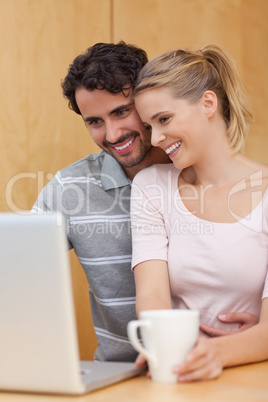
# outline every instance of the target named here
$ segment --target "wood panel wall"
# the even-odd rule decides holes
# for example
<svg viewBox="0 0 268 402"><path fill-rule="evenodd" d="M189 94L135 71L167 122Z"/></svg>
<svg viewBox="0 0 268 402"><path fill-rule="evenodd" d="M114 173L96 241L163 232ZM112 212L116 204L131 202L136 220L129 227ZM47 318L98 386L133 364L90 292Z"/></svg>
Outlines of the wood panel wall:
<svg viewBox="0 0 268 402"><path fill-rule="evenodd" d="M268 86L266 75L268 60L268 0L263 0L0 0L0 134L1 138L0 155L0 211L30 209L40 191L56 171L89 153L97 151L97 147L92 141L80 117L67 109L67 102L62 96L60 85L74 57L96 42L116 42L122 39L146 49L150 58L163 51L181 47L196 48L208 43L220 44L233 55L247 87L254 111L255 123L251 128L246 144L245 153L252 158L268 163L268 116L266 109L268 102ZM72 251L71 257L81 359L92 359L96 341L92 327L85 276Z"/></svg>

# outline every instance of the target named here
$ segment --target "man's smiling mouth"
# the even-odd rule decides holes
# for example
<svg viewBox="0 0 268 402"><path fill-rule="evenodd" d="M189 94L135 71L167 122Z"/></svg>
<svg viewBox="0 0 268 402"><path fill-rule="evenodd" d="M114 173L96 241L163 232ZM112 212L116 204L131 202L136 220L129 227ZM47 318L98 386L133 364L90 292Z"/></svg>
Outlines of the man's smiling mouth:
<svg viewBox="0 0 268 402"><path fill-rule="evenodd" d="M125 149L132 144L135 138L134 136L133 138L123 145L121 146L113 146L113 148L117 151L121 151Z"/></svg>

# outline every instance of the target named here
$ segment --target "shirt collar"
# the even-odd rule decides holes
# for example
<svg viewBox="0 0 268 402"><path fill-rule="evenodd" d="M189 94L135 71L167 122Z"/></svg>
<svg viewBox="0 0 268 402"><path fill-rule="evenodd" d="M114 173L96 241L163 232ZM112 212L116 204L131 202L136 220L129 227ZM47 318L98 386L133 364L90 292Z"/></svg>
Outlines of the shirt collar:
<svg viewBox="0 0 268 402"><path fill-rule="evenodd" d="M102 152L104 153L104 157L103 162L101 173L101 180L104 190L108 190L125 186L131 184L131 180L127 177L125 172L123 168L117 161L117 160L106 152Z"/></svg>

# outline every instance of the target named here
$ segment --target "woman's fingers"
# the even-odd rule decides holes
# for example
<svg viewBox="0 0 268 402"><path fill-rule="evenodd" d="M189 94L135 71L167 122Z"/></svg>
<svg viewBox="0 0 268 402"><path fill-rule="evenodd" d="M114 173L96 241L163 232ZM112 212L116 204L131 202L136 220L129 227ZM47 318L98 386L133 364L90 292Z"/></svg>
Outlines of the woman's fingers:
<svg viewBox="0 0 268 402"><path fill-rule="evenodd" d="M174 372L178 373L178 382L186 382L193 381L210 379L218 377L222 371L222 363L218 352L214 345L208 340L200 337L196 345L188 355L186 359L185 363L174 367Z"/></svg>

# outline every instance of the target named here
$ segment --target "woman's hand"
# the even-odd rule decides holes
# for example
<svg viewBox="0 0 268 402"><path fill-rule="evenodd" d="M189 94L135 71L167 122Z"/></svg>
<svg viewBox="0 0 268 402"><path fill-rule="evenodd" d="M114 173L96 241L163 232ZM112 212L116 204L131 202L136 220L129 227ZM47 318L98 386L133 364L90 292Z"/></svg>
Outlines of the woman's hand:
<svg viewBox="0 0 268 402"><path fill-rule="evenodd" d="M216 345L211 340L204 337L199 337L197 342L195 346L189 353L184 363L173 368L173 371L178 374L178 382L190 382L194 381L215 379L215 378L219 377L223 369L223 365L219 351Z"/></svg>
<svg viewBox="0 0 268 402"><path fill-rule="evenodd" d="M204 325L200 325L200 330L207 334L209 336L214 337L218 336L229 335L236 332L241 332L259 323L259 318L256 316L252 314L245 312L247 313L230 313L222 314L218 315L218 319L222 322L229 323L240 323L241 325L239 329L235 331L227 331L222 329L218 329Z"/></svg>

